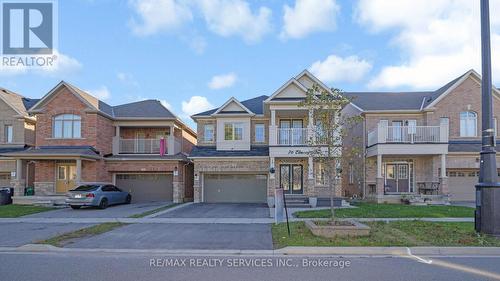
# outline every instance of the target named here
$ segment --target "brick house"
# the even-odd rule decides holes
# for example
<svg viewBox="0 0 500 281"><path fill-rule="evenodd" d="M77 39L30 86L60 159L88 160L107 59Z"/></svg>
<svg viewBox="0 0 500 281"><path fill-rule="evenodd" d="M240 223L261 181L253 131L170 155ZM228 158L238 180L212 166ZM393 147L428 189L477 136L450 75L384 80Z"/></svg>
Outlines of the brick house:
<svg viewBox="0 0 500 281"><path fill-rule="evenodd" d="M29 116L28 111L30 107L39 100L34 99L30 99L6 89L0 88L0 153L6 153L10 152L21 151L27 148L35 145L35 130L36 118ZM15 159L0 156L0 187L6 187L10 186L12 178L15 177L16 169L16 163ZM28 182L33 183L34 177L34 166L29 163L24 163L19 169L24 171L27 176L26 179Z"/></svg>
<svg viewBox="0 0 500 281"><path fill-rule="evenodd" d="M420 92L382 92L374 93L362 92L344 93L352 99L352 103L343 110L345 115L361 115L364 121L349 133L363 138L362 150L364 155L351 164L355 169L349 180L344 180L344 190L349 196L358 195L377 202L400 202L403 195L411 195L441 201L475 201L475 185L478 181L479 165L479 153L481 149L481 93L480 89L481 78L473 69L436 90ZM500 92L494 88L493 93L493 100L495 124L499 117L500 107Z"/></svg>
<svg viewBox="0 0 500 281"><path fill-rule="evenodd" d="M315 205L319 202L328 202L330 192L325 182L324 168L307 152L314 148L309 141L309 137L315 123L308 109L299 105L306 95L308 88L315 84L330 92L328 87L306 70L285 83L269 96L265 95L242 101L232 98L219 107L208 111L193 115L193 120L197 123L198 145L193 148L190 157L194 163L194 202L241 202L266 203L273 207L275 188L282 187L288 200L299 206Z"/></svg>
<svg viewBox="0 0 500 281"><path fill-rule="evenodd" d="M34 163L35 171L33 185L36 197L45 196L61 195L78 185L88 183L112 183L132 193L132 201L169 200L179 203L192 197L192 165L186 157L196 142L196 133L156 100L148 100L115 106L111 106L70 84L62 81L30 108L29 113L36 117L36 137L35 146L22 151L4 153L3 155L15 160L18 166L23 166L26 162ZM16 178L11 180L17 195L13 200L19 203L26 202L27 197L21 196L27 183L25 174L18 172Z"/></svg>

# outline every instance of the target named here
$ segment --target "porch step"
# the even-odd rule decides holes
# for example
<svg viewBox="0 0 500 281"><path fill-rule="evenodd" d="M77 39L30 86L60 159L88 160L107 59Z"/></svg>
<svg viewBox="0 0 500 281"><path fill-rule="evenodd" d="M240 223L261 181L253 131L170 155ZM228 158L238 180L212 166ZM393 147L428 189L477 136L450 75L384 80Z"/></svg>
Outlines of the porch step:
<svg viewBox="0 0 500 281"><path fill-rule="evenodd" d="M286 204L287 208L310 208L309 199L307 196L302 195L298 195L288 194L290 195L285 195Z"/></svg>
<svg viewBox="0 0 500 281"><path fill-rule="evenodd" d="M287 201L286 207L289 208L311 208L311 205L307 203L288 203Z"/></svg>

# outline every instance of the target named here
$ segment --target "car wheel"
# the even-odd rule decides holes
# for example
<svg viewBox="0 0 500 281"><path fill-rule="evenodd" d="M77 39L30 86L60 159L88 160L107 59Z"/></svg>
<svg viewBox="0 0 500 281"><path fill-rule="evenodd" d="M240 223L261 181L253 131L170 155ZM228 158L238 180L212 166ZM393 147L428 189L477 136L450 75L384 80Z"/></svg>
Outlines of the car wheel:
<svg viewBox="0 0 500 281"><path fill-rule="evenodd" d="M131 194L127 195L125 202L126 204L130 204L131 202L131 195L129 195Z"/></svg>
<svg viewBox="0 0 500 281"><path fill-rule="evenodd" d="M74 205L69 206L73 209L80 209L81 207L82 206Z"/></svg>
<svg viewBox="0 0 500 281"><path fill-rule="evenodd" d="M99 204L99 208L102 209L106 209L108 206L108 200L105 198L103 198Z"/></svg>

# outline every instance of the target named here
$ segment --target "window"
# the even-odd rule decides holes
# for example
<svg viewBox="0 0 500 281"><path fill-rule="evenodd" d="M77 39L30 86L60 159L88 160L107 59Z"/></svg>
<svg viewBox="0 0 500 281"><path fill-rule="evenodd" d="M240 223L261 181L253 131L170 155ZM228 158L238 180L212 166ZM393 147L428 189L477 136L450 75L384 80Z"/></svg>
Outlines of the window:
<svg viewBox="0 0 500 281"><path fill-rule="evenodd" d="M463 137L475 137L477 132L477 115L475 112L467 111L465 112L461 112L460 115L460 136Z"/></svg>
<svg viewBox="0 0 500 281"><path fill-rule="evenodd" d="M255 127L255 142L257 142L261 143L265 142L265 125L263 124L256 124Z"/></svg>
<svg viewBox="0 0 500 281"><path fill-rule="evenodd" d="M351 162L349 165L349 184L353 184L354 182L354 170L353 165Z"/></svg>
<svg viewBox="0 0 500 281"><path fill-rule="evenodd" d="M62 114L54 117L53 136L55 138L81 138L81 117L77 115L69 114Z"/></svg>
<svg viewBox="0 0 500 281"><path fill-rule="evenodd" d="M213 142L214 140L214 125L212 124L208 124L204 126L204 141L207 142Z"/></svg>
<svg viewBox="0 0 500 281"><path fill-rule="evenodd" d="M13 141L13 126L11 125L5 125L4 130L5 142L8 143L12 143Z"/></svg>
<svg viewBox="0 0 500 281"><path fill-rule="evenodd" d="M320 162L316 164L315 178L317 186L318 185L326 185L328 184L328 180L325 164Z"/></svg>
<svg viewBox="0 0 500 281"><path fill-rule="evenodd" d="M241 123L225 123L224 126L224 139L227 140L242 140L243 136L243 127Z"/></svg>

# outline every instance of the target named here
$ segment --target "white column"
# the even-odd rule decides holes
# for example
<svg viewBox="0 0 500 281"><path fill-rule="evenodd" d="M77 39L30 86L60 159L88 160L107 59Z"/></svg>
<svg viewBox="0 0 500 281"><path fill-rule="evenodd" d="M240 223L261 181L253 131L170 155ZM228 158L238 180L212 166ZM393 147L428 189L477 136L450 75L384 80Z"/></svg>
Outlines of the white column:
<svg viewBox="0 0 500 281"><path fill-rule="evenodd" d="M308 140L306 141L310 142L313 141L314 133L314 113L312 109L309 109L308 114L308 131L307 129L308 136Z"/></svg>
<svg viewBox="0 0 500 281"><path fill-rule="evenodd" d="M313 179L314 177L314 163L313 158L314 157L310 156L308 158L308 179Z"/></svg>
<svg viewBox="0 0 500 281"><path fill-rule="evenodd" d="M383 155L379 154L377 156L377 178L382 178L382 156Z"/></svg>
<svg viewBox="0 0 500 281"><path fill-rule="evenodd" d="M23 171L22 159L17 159L16 162L16 178L17 180L21 180L23 179L23 175L22 171Z"/></svg>
<svg viewBox="0 0 500 281"><path fill-rule="evenodd" d="M441 173L440 177L443 178L447 177L446 176L446 154L441 154Z"/></svg>
<svg viewBox="0 0 500 281"><path fill-rule="evenodd" d="M271 123L269 127L269 141L270 145L276 145L277 143L277 134L276 117L275 110L271 110Z"/></svg>
<svg viewBox="0 0 500 281"><path fill-rule="evenodd" d="M175 130L174 126L170 126L170 135L168 136L167 143L167 154L169 155L173 155L177 153L175 150L175 142L174 138L175 138L174 134L174 130Z"/></svg>
<svg viewBox="0 0 500 281"><path fill-rule="evenodd" d="M76 178L75 180L77 184L80 184L82 180L81 173L82 175L82 161L81 159L77 159L76 162Z"/></svg>
<svg viewBox="0 0 500 281"><path fill-rule="evenodd" d="M113 139L112 146L112 153L115 155L119 154L120 148L119 149L120 143L120 126L115 126L115 135Z"/></svg>
<svg viewBox="0 0 500 281"><path fill-rule="evenodd" d="M275 126L276 124L276 116L275 112L276 114L275 110L271 110L271 126Z"/></svg>
<svg viewBox="0 0 500 281"><path fill-rule="evenodd" d="M270 173L270 178L273 179L275 178L275 174L277 173L275 165L275 157L270 157L270 168L274 168L275 172L274 173Z"/></svg>

